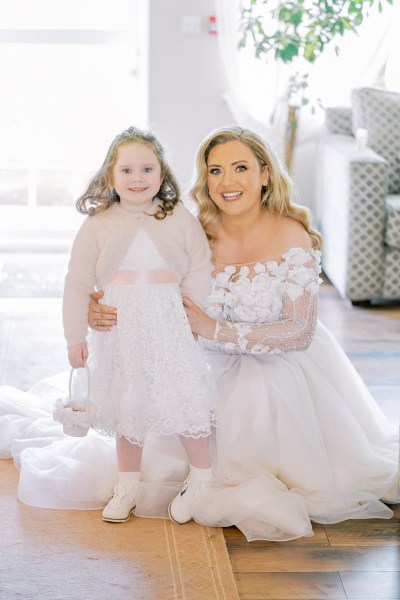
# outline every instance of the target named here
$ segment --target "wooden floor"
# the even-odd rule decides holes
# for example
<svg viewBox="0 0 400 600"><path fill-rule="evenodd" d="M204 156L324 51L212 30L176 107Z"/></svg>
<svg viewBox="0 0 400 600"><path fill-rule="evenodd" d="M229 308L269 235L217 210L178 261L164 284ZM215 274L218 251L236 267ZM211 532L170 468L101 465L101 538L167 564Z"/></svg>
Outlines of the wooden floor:
<svg viewBox="0 0 400 600"><path fill-rule="evenodd" d="M314 525L314 536L288 542L248 542L236 528L226 528L224 533L241 600L321 600L353 599L362 600L400 599L400 506L396 506L392 520L355 520L333 525ZM400 411L400 306L364 308L355 308L348 302L341 300L332 286L326 282L322 287L320 310L320 319L336 336L383 410L392 421L398 423Z"/></svg>

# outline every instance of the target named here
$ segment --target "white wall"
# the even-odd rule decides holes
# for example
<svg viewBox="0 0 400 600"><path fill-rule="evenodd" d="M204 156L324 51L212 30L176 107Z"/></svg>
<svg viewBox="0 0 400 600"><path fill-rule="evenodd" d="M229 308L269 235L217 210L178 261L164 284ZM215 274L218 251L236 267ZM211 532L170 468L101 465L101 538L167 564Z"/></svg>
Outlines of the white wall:
<svg viewBox="0 0 400 600"><path fill-rule="evenodd" d="M210 35L207 31L207 17L215 14L215 0L150 0L149 67L149 126L165 145L171 166L181 185L183 192L188 188L193 171L195 151L202 140L212 129L232 124L234 121L222 97L225 87L225 81L219 52L217 35ZM186 16L200 16L201 33L189 35L182 32L182 19Z"/></svg>

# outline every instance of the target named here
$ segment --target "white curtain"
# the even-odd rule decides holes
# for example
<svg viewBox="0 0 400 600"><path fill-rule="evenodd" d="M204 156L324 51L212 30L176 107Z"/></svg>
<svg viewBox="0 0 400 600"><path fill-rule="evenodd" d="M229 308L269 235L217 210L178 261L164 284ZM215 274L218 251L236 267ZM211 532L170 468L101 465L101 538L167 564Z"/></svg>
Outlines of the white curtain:
<svg viewBox="0 0 400 600"><path fill-rule="evenodd" d="M395 85L394 81L388 81L385 72L385 66L389 59L394 58L400 25L400 1L396 0L391 7L383 0L383 10L380 14L376 3L371 10L371 14L360 27L357 35L349 32L342 38L337 41L340 51L339 57L335 55L333 45L326 48L325 52L310 69L310 86L314 96L319 95L326 105L348 105L350 101L350 93L353 88L363 86L380 85L389 88ZM400 92L400 80L397 84Z"/></svg>
<svg viewBox="0 0 400 600"><path fill-rule="evenodd" d="M383 11L379 14L377 2L370 11L370 15L359 28L357 34L349 32L326 48L322 56L312 65L303 60L295 64L286 65L277 61L270 54L268 61L256 59L250 38L245 49L238 49L239 35L240 7L247 3L240 0L216 0L219 23L219 34L220 48L228 82L225 98L233 113L243 121L257 123L274 137L281 135L285 117L284 105L288 79L295 70L309 73L309 86L307 93L311 105L315 107L318 98L323 106L342 105L349 105L351 90L355 87L366 85L384 85L390 89L400 89L400 70L398 62L400 43L398 35L400 28L400 0L395 0L392 6L383 1ZM299 138L300 144L303 137L308 141L310 134L310 127L318 125L323 117L322 112L311 114L309 110L304 110ZM334 45L340 46L339 57L335 54Z"/></svg>
<svg viewBox="0 0 400 600"><path fill-rule="evenodd" d="M238 123L257 130L270 140L276 146L280 147L280 120L276 110L282 97L286 93L287 81L291 68L272 60L267 63L254 57L254 50L249 41L245 48L239 49L239 41L241 36L239 29L242 0L216 0L217 13L219 25L218 33L220 51L226 75L227 85L224 95L225 100Z"/></svg>

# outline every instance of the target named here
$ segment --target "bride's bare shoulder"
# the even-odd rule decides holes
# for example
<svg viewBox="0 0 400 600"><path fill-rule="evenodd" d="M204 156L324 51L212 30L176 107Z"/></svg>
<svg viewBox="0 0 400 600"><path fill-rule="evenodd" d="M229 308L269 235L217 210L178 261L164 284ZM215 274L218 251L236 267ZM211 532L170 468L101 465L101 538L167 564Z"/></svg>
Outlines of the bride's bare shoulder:
<svg viewBox="0 0 400 600"><path fill-rule="evenodd" d="M302 223L291 217L286 216L278 218L277 227L280 240L283 246L288 248L299 247L306 249L310 248L312 244L311 243L310 236Z"/></svg>

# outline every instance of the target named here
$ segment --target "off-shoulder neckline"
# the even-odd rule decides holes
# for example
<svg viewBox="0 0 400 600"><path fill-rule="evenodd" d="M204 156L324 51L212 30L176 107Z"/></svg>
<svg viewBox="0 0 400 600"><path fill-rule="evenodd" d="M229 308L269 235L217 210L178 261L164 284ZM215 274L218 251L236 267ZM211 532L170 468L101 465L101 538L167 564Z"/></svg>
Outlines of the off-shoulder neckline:
<svg viewBox="0 0 400 600"><path fill-rule="evenodd" d="M311 247L309 248L296 247L292 247L280 255L273 257L265 259L259 259L254 261L250 261L243 263L233 263L235 262L227 263L217 262L213 260L211 261L214 266L227 267L231 266L234 267L252 266L258 263L263 264L270 262L275 262L282 261L286 256L290 252L300 250L306 253L312 254L316 252L316 249Z"/></svg>

